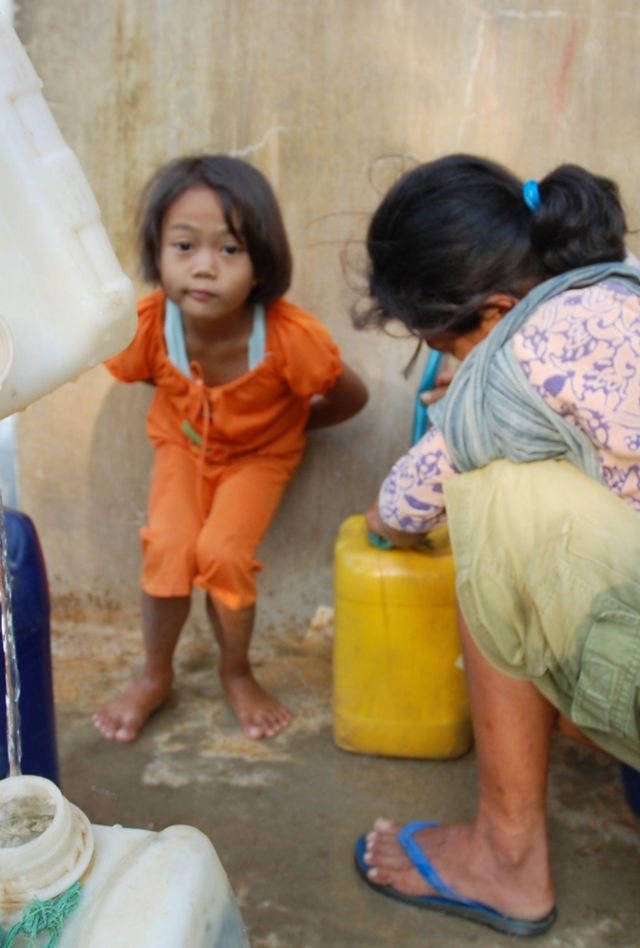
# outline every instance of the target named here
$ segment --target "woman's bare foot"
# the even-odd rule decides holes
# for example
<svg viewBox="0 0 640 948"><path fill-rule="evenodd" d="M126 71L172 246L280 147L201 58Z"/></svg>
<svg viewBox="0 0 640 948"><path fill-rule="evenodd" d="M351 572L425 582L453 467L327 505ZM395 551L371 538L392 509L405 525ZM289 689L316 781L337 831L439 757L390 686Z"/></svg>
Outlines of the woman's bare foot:
<svg viewBox="0 0 640 948"><path fill-rule="evenodd" d="M220 677L227 698L245 736L253 740L275 736L292 724L293 716L279 701L267 693L257 682L250 671L240 674L220 669Z"/></svg>
<svg viewBox="0 0 640 948"><path fill-rule="evenodd" d="M515 845L498 849L491 843L489 834L480 830L477 823L429 827L416 832L413 837L425 853L444 882L460 896L485 904L504 914L525 920L542 919L554 906L554 895L547 855L546 837L530 849ZM436 894L414 866L396 836L402 825L378 818L367 838L365 861L371 868L367 877L373 884L390 886L403 893L416 896Z"/></svg>
<svg viewBox="0 0 640 948"><path fill-rule="evenodd" d="M121 742L130 742L136 738L152 714L165 703L171 692L172 678L153 679L142 677L131 686L124 694L103 706L93 717L93 723L104 737Z"/></svg>

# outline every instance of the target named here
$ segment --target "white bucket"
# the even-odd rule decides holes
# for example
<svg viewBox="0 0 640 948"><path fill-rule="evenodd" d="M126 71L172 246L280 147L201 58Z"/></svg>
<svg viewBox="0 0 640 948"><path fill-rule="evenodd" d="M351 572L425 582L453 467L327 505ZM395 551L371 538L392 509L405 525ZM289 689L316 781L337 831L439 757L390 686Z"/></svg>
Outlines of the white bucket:
<svg viewBox="0 0 640 948"><path fill-rule="evenodd" d="M227 876L209 839L194 827L173 826L160 832L91 825L82 812L68 802L53 783L41 777L21 776L0 780L0 827L10 801L39 799L48 804L53 817L42 833L23 843L0 849L0 928L6 931L19 920L31 901L55 898L79 880L82 888L78 907L67 917L57 948L242 948L250 947Z"/></svg>
<svg viewBox="0 0 640 948"><path fill-rule="evenodd" d="M100 210L76 156L66 144L40 91L42 84L9 21L0 15L0 419L10 414L125 348L134 334L136 323L134 287L121 269L101 221Z"/></svg>

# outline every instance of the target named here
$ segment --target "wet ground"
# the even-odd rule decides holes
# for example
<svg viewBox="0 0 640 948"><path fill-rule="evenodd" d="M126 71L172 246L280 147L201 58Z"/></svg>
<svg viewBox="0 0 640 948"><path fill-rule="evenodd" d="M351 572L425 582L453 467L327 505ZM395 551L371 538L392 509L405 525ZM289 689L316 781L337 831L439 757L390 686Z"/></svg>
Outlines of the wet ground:
<svg viewBox="0 0 640 948"><path fill-rule="evenodd" d="M54 621L53 638L58 737L63 790L94 822L157 829L176 823L194 824L211 838L231 880L254 948L446 948L461 946L510 946L522 942L455 920L440 917L380 898L358 879L352 867L353 840L381 813L405 821L416 819L463 819L473 811L475 780L473 753L453 762L408 761L351 755L336 749L331 736L331 625L322 614L314 629L308 620L259 628L253 655L259 678L297 714L295 726L273 741L254 743L242 738L223 702L215 671L215 651L203 619L193 619L179 647L175 695L134 744L119 746L104 741L93 728L89 717L100 704L125 687L142 654L135 619L104 625L59 619ZM551 932L534 942L545 948L637 948L640 943L640 823L625 804L617 764L558 735L554 748L550 784L550 829L560 917Z"/></svg>

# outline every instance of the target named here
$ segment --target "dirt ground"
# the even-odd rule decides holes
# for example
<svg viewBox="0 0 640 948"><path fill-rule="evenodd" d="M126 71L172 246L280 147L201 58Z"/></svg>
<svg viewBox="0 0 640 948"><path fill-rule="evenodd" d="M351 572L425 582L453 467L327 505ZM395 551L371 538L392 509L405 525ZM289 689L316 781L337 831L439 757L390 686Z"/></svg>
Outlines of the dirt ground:
<svg viewBox="0 0 640 948"><path fill-rule="evenodd" d="M194 824L211 838L234 888L253 948L427 948L446 946L507 946L517 941L461 921L437 916L378 897L357 878L352 863L353 842L379 814L405 821L463 819L473 811L475 780L473 752L458 761L413 761L346 754L333 745L331 729L331 623L309 628L310 615L299 623L264 625L258 630L253 655L259 676L297 715L292 728L272 741L255 743L241 737L223 700L215 671L215 649L203 621L193 620L180 644L175 694L134 744L119 746L105 741L93 728L90 715L105 700L125 687L142 656L136 619L94 625L78 617L54 620L53 651L59 751L63 792L95 822L159 830L174 823ZM535 942L548 948L636 948L640 943L640 821L625 804L618 764L559 735L554 745L550 784L550 830L560 918L550 933Z"/></svg>

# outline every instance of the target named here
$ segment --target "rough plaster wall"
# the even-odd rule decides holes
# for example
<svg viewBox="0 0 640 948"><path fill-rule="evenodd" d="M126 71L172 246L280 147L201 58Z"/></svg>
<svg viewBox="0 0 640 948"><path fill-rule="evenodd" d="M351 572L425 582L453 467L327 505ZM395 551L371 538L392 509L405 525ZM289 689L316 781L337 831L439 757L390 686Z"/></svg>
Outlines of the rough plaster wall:
<svg viewBox="0 0 640 948"><path fill-rule="evenodd" d="M337 525L346 514L364 508L389 464L408 445L415 378L407 383L399 373L413 346L352 331L347 313L352 295L343 271L342 251L351 263L381 192L408 164L456 149L491 154L524 176L540 176L560 161L577 161L621 181L632 228L640 223L638 180L640 7L634 0L312 0L20 0L16 26L45 84L45 93L68 142L76 150L102 206L105 223L125 269L135 276L131 221L139 188L158 163L193 149L244 155L272 179L281 200L295 255L296 271L291 297L320 316L331 328L349 361L365 376L373 395L365 414L342 428L316 434L262 551L269 567L261 582L272 621L283 621L330 599L332 546ZM19 420L21 507L34 517L42 538L57 608L135 607L139 564L137 531L143 520L151 452L145 440L144 417L149 395L143 386L121 387L101 367L29 408Z"/></svg>

